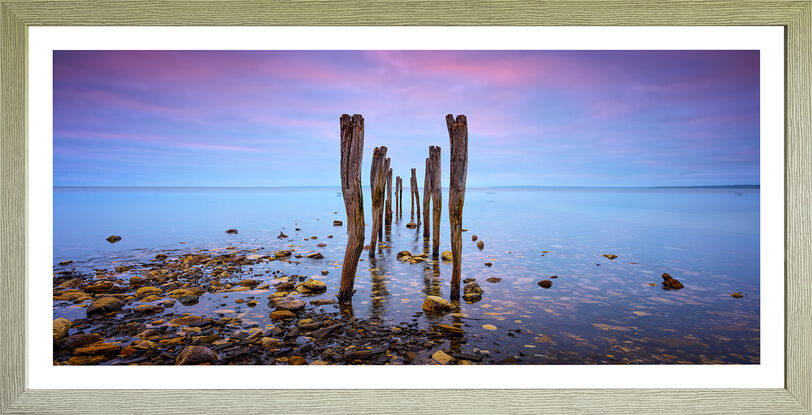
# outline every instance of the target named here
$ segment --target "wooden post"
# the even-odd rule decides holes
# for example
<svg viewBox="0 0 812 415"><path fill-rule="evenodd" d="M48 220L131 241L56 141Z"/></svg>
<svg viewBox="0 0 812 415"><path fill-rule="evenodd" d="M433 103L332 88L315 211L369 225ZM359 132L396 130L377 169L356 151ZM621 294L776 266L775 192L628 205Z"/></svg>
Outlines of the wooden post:
<svg viewBox="0 0 812 415"><path fill-rule="evenodd" d="M430 146L430 158L432 162L432 174L431 193L433 216L432 222L433 234L432 254L435 257L439 256L440 234L440 228L442 204L441 187L441 161L440 154L442 149L438 146Z"/></svg>
<svg viewBox="0 0 812 415"><path fill-rule="evenodd" d="M342 302L350 301L353 294L353 286L359 258L363 249L365 228L362 191L361 186L361 168L363 156L364 121L362 115L356 114L351 117L347 114L343 114L340 119L340 132L341 136L340 145L341 152L340 171L343 197L347 214L347 231L348 237L342 269L338 300Z"/></svg>
<svg viewBox="0 0 812 415"><path fill-rule="evenodd" d="M449 216L453 264L451 280L451 299L459 299L460 291L462 248L462 218L467 174L468 136L466 115L458 115L455 120L452 114L447 114L446 119L450 141L450 169L449 202Z"/></svg>
<svg viewBox="0 0 812 415"><path fill-rule="evenodd" d="M386 171L387 176L386 177L386 209L385 226L391 226L392 222L393 211L392 206L392 176L393 172L391 168L388 168ZM389 164L390 159L387 159L387 167Z"/></svg>
<svg viewBox="0 0 812 415"><path fill-rule="evenodd" d="M370 188L372 200L372 234L370 243L369 256L374 258L376 251L376 246L378 238L382 238L382 216L384 204L384 179L383 170L387 148L384 146L374 148L370 176Z"/></svg>
<svg viewBox="0 0 812 415"><path fill-rule="evenodd" d="M430 158L426 158L426 162L423 192L423 227L424 225L423 236L424 240L430 239L431 227L430 209L431 207L431 180L432 172L431 174L432 163Z"/></svg>
<svg viewBox="0 0 812 415"><path fill-rule="evenodd" d="M401 176L397 176L396 181L396 212L395 214L396 218L396 222L402 218L402 213L403 207L402 201L403 197L402 196L403 184Z"/></svg>
<svg viewBox="0 0 812 415"><path fill-rule="evenodd" d="M416 174L416 169L412 167L411 172L411 180L410 178L412 201L411 222L414 222L415 212L415 206L417 210L417 225L419 226L421 222L420 203L420 199L418 189Z"/></svg>
<svg viewBox="0 0 812 415"><path fill-rule="evenodd" d="M389 169L390 162L390 158L386 158L383 164L381 174L382 179L381 186L381 194L382 200L381 205L382 207L380 211L380 225L378 230L379 234L378 236L380 240L383 240L384 225L386 209L385 210L386 200L386 193L387 177Z"/></svg>

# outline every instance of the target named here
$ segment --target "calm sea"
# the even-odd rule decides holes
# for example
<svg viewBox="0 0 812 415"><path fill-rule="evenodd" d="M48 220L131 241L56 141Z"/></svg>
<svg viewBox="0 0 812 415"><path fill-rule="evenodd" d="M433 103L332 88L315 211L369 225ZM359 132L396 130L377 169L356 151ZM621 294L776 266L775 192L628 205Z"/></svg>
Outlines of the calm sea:
<svg viewBox="0 0 812 415"><path fill-rule="evenodd" d="M682 188L642 189L590 188L469 188L466 194L463 223L463 278L475 277L485 291L481 302L461 304L468 344L463 349L480 348L500 355L521 355L524 363L602 363L620 361L635 363L759 363L759 190L755 188ZM293 274L314 275L329 269L327 298L336 293L346 239L346 227L333 227L333 219L345 220L340 188L95 188L63 187L54 189L54 262L72 259L80 272L150 259L160 251L182 253L233 246L273 251L295 243L300 251L318 250L326 258L293 264L273 262L267 266ZM414 319L427 293L448 296L451 263L407 264L396 260L397 251L423 251L422 230L405 228L410 219L409 198L405 197L404 216L384 239L388 246L372 261L360 262L352 311L358 317L378 317L396 323ZM660 289L661 274L667 272L686 286L677 292ZM217 308L216 299L201 302L182 310L204 315ZM72 306L55 308L55 317L83 318L84 310ZM450 250L447 206L443 206L441 250ZM268 304L247 311L248 317L267 322ZM371 228L369 193L364 194L367 228ZM550 289L541 288L536 282L557 274ZM475 234L486 244L480 251L470 237ZM113 233L123 238L113 245L104 239ZM291 237L285 241L275 238L282 230ZM239 235L225 234L227 228L238 228ZM420 315L420 324L437 323ZM731 298L733 291L744 293L744 298ZM490 277L502 278L500 283L485 282ZM600 254L618 255L611 262Z"/></svg>

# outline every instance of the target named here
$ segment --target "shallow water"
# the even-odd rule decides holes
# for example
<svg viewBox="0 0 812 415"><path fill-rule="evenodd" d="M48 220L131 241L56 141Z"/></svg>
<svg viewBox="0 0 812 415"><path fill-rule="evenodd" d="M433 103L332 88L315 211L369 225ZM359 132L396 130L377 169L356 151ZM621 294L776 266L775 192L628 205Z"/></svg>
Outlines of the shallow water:
<svg viewBox="0 0 812 415"><path fill-rule="evenodd" d="M478 348L495 355L521 356L522 363L759 363L759 189L731 188L659 189L544 189L490 188L467 189L463 225L463 278L474 277L486 292L478 303L460 303L464 317L416 317L426 293L448 297L451 263L442 261L413 264L397 261L397 251L422 252L422 230L405 228L409 218L408 196L403 217L384 238L385 248L371 261L365 253L359 265L352 311L356 317L377 317L396 324L417 318L422 327L456 319L464 322L465 337L453 346L465 352ZM54 194L54 263L73 259L71 266L82 272L151 260L157 252L190 253L234 247L257 250L257 255L295 245L297 253L322 252L324 260L300 259L296 263L272 262L256 266L243 277L270 281L269 270L317 277L328 283L328 293L313 298L330 298L336 293L346 239L346 227L333 227L333 219L345 220L339 188L56 188ZM215 309L244 313L243 319L265 323L270 310L262 295L249 291L222 296L206 293L195 306L176 305L174 311L216 316ZM55 304L54 317L83 318L85 309ZM667 272L686 286L678 291L662 290L660 274ZM441 250L450 250L447 208L443 207ZM251 295L263 300L251 309L233 300ZM371 198L364 194L369 243ZM550 289L541 288L536 282L557 274ZM104 240L113 233L124 238L113 245ZM475 234L486 244L480 251L470 236ZM275 238L282 230L291 237L284 241ZM224 233L227 228L239 228L238 236ZM619 256L613 261L600 256L609 253ZM503 279L498 283L485 282L490 276ZM743 292L744 298L731 298L732 292ZM497 330L486 330L483 325L494 325Z"/></svg>

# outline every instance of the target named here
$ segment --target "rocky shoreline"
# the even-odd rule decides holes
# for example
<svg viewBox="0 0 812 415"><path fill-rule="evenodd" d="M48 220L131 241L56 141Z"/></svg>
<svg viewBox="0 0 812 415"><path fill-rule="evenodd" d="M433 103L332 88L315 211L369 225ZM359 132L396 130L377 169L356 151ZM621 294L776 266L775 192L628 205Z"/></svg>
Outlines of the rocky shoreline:
<svg viewBox="0 0 812 415"><path fill-rule="evenodd" d="M53 359L55 365L80 365L255 364L330 365L339 364L450 364L517 363L515 358L493 360L487 350L474 349L477 353L463 353L462 318L454 318L454 324L433 324L428 329L419 327L418 320L424 312L459 315L459 303L445 302L438 308L424 306L425 311L415 313L411 321L394 325L375 318L360 319L353 316L351 307L343 307L330 298L307 299L327 291L326 284L315 277L286 275L279 271L266 271L265 278L243 278L261 264L274 261L295 261L300 257L317 259L317 255L299 255L283 249L263 256L229 246L224 253L199 252L174 256L166 253L157 254L152 261L139 264L114 266L112 270L96 269L95 274L75 272L68 260L59 265L54 275L54 305L83 307L87 317L71 320L60 318L54 320ZM264 323L241 318L235 310L223 309L201 315L183 312L184 306L196 304L204 296L219 296L224 307L230 292L250 295L232 301L249 309L266 300L272 311Z"/></svg>

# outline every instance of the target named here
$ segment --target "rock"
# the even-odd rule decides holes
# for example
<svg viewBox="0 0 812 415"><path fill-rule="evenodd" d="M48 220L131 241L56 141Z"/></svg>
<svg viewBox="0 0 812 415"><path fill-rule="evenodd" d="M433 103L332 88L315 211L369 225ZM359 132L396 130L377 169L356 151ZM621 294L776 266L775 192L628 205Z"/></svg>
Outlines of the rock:
<svg viewBox="0 0 812 415"><path fill-rule="evenodd" d="M466 284L476 281L476 279L471 277L467 278L466 278L462 281L465 285Z"/></svg>
<svg viewBox="0 0 812 415"><path fill-rule="evenodd" d="M478 283L474 281L469 283L464 286L463 291L466 294L478 294L480 295L484 293L484 292L478 284Z"/></svg>
<svg viewBox="0 0 812 415"><path fill-rule="evenodd" d="M441 350L439 350L432 354L431 357L432 359L443 365L447 364L453 361L455 359Z"/></svg>
<svg viewBox="0 0 812 415"><path fill-rule="evenodd" d="M74 350L74 354L79 355L117 355L121 350L123 346L115 344L107 343L96 343L86 346L78 347Z"/></svg>
<svg viewBox="0 0 812 415"><path fill-rule="evenodd" d="M135 311L142 314L153 313L157 313L161 312L165 309L164 308L160 306L151 304L144 304L138 306L134 308Z"/></svg>
<svg viewBox="0 0 812 415"><path fill-rule="evenodd" d="M446 250L441 253L441 256L442 260L447 261L452 261L453 259L453 255L451 251Z"/></svg>
<svg viewBox="0 0 812 415"><path fill-rule="evenodd" d="M483 250L484 248L484 242L480 240L480 241L477 242L477 247L479 250Z"/></svg>
<svg viewBox="0 0 812 415"><path fill-rule="evenodd" d="M84 291L91 293L100 293L109 291L114 285L113 281L99 281L95 283L84 288Z"/></svg>
<svg viewBox="0 0 812 415"><path fill-rule="evenodd" d="M250 307L254 307L258 305L258 302L255 300L251 300L247 302L246 301L246 305Z"/></svg>
<svg viewBox="0 0 812 415"><path fill-rule="evenodd" d="M270 319L274 321L284 320L288 319L295 318L296 315L292 312L287 310L277 310L270 313Z"/></svg>
<svg viewBox="0 0 812 415"><path fill-rule="evenodd" d="M64 350L71 350L75 348L92 344L104 341L103 340L102 336L96 333L91 333L87 334L77 334L67 337L63 339L59 342L59 347Z"/></svg>
<svg viewBox="0 0 812 415"><path fill-rule="evenodd" d="M170 326L198 325L202 323L207 320L212 320L210 319L204 319L202 316L188 315L187 316L183 316L170 320L169 323Z"/></svg>
<svg viewBox="0 0 812 415"><path fill-rule="evenodd" d="M440 312L449 311L452 309L452 305L444 299L438 296L427 296L422 306L423 310L427 312Z"/></svg>
<svg viewBox="0 0 812 415"><path fill-rule="evenodd" d="M617 255L611 254L602 254L602 256L610 260L613 260L617 258Z"/></svg>
<svg viewBox="0 0 812 415"><path fill-rule="evenodd" d="M670 289L677 290L685 287L680 281L673 278L667 273L663 273L662 276L663 280L662 285L664 289Z"/></svg>
<svg viewBox="0 0 812 415"><path fill-rule="evenodd" d="M554 279L559 277L557 275L553 275L548 278Z"/></svg>
<svg viewBox="0 0 812 415"><path fill-rule="evenodd" d="M59 340L63 338L68 334L69 330L72 325L71 321L65 318L58 318L53 321L53 339Z"/></svg>
<svg viewBox="0 0 812 415"><path fill-rule="evenodd" d="M291 251L289 250L279 250L274 252L274 256L278 258L288 257L291 256Z"/></svg>
<svg viewBox="0 0 812 415"><path fill-rule="evenodd" d="M321 275L325 276L329 274L329 271L327 270L322 270L321 273Z"/></svg>
<svg viewBox="0 0 812 415"><path fill-rule="evenodd" d="M280 234L276 237L279 239L284 239L288 237L288 235L287 235L282 232L280 232Z"/></svg>
<svg viewBox="0 0 812 415"><path fill-rule="evenodd" d="M137 340L133 342L133 346L135 349L142 350L150 350L154 349L158 347L157 343L154 342L149 340Z"/></svg>
<svg viewBox="0 0 812 415"><path fill-rule="evenodd" d="M317 329L321 326L321 323L308 318L309 319L303 319L297 322L297 325L301 330L310 331Z"/></svg>
<svg viewBox="0 0 812 415"><path fill-rule="evenodd" d="M238 282L237 285L244 286L253 287L258 286L260 282L254 279L245 279Z"/></svg>
<svg viewBox="0 0 812 415"><path fill-rule="evenodd" d="M476 241L478 240L478 236L476 235L472 235L472 241Z"/></svg>
<svg viewBox="0 0 812 415"><path fill-rule="evenodd" d="M333 222L333 226L342 226L343 224L343 222L339 220L334 220Z"/></svg>
<svg viewBox="0 0 812 415"><path fill-rule="evenodd" d="M161 261L166 259L169 257L165 254L157 254L154 259L156 260L160 260Z"/></svg>
<svg viewBox="0 0 812 415"><path fill-rule="evenodd" d="M497 277L491 277L485 280L488 282L491 283L498 283L502 281L502 279Z"/></svg>
<svg viewBox="0 0 812 415"><path fill-rule="evenodd" d="M306 365L307 363L306 359L304 357L298 356L291 356L288 361L290 365Z"/></svg>
<svg viewBox="0 0 812 415"><path fill-rule="evenodd" d="M410 222L406 224L406 226L408 229L412 229L417 228L418 225L417 224L413 222Z"/></svg>
<svg viewBox="0 0 812 415"><path fill-rule="evenodd" d="M190 288L185 288L177 289L170 291L167 295L171 298L180 298L191 295L194 295L198 296L206 292L206 290L202 288L198 287L194 287Z"/></svg>
<svg viewBox="0 0 812 415"><path fill-rule="evenodd" d="M296 312L303 310L305 307L305 302L301 300L291 299L287 297L283 297L283 298L276 301L276 305L277 309L286 310Z"/></svg>
<svg viewBox="0 0 812 415"><path fill-rule="evenodd" d="M481 326L483 327L482 328L486 330L493 331L497 330L498 329L495 325L489 324L485 324Z"/></svg>
<svg viewBox="0 0 812 415"><path fill-rule="evenodd" d="M67 261L62 261L58 263L58 265L63 266L68 265L73 263L73 261L71 260L65 260Z"/></svg>
<svg viewBox="0 0 812 415"><path fill-rule="evenodd" d="M463 298L466 302L471 303L475 303L481 300L481 294L475 293L464 293Z"/></svg>
<svg viewBox="0 0 812 415"><path fill-rule="evenodd" d="M105 296L107 297L102 297L94 301L91 305L87 307L86 312L88 316L96 314L102 314L117 311L121 309L123 305L123 302L117 298L113 297Z"/></svg>
<svg viewBox="0 0 812 415"><path fill-rule="evenodd" d="M147 281L148 280L138 275L134 275L130 277L129 285L132 288L138 287L144 285Z"/></svg>
<svg viewBox="0 0 812 415"><path fill-rule="evenodd" d="M111 235L105 239L110 243L115 243L121 240L122 238L121 236L115 235Z"/></svg>
<svg viewBox="0 0 812 415"><path fill-rule="evenodd" d="M321 253L317 252L315 252L306 255L306 258L315 259L323 259L324 257Z"/></svg>
<svg viewBox="0 0 812 415"><path fill-rule="evenodd" d="M322 292L327 290L327 284L322 281L311 278L302 283L304 287L311 291Z"/></svg>
<svg viewBox="0 0 812 415"><path fill-rule="evenodd" d="M282 342L282 340L271 337L262 337L260 340L262 347L267 348L274 347L280 345Z"/></svg>
<svg viewBox="0 0 812 415"><path fill-rule="evenodd" d="M225 232L229 234L238 234L238 230L233 228L229 229L228 228Z"/></svg>
<svg viewBox="0 0 812 415"><path fill-rule="evenodd" d="M444 331L451 334L456 335L463 335L464 333L463 329L452 325L443 324L439 324L439 328Z"/></svg>
<svg viewBox="0 0 812 415"><path fill-rule="evenodd" d="M103 355L96 355L94 356L74 356L70 358L67 362L67 364L72 365L94 365L102 362L109 359L110 357Z"/></svg>
<svg viewBox="0 0 812 415"><path fill-rule="evenodd" d="M177 300L180 301L182 305L187 306L196 305L199 301L199 296L193 295L188 295L181 297Z"/></svg>
<svg viewBox="0 0 812 415"><path fill-rule="evenodd" d="M335 304L336 301L333 299L319 299L310 301L311 306L312 305L324 305Z"/></svg>
<svg viewBox="0 0 812 415"><path fill-rule="evenodd" d="M485 262L484 265L488 267L491 267L493 264L490 262Z"/></svg>
<svg viewBox="0 0 812 415"><path fill-rule="evenodd" d="M406 257L411 257L411 253L408 251L404 250L397 253L397 259L400 259Z"/></svg>
<svg viewBox="0 0 812 415"><path fill-rule="evenodd" d="M163 292L162 291L161 289L153 286L149 286L145 287L142 287L136 290L135 295L135 297L140 298L146 297L152 295L159 295Z"/></svg>
<svg viewBox="0 0 812 415"><path fill-rule="evenodd" d="M194 365L198 364L209 363L219 359L218 355L210 349L204 346L186 346L177 357L175 363L177 365Z"/></svg>
<svg viewBox="0 0 812 415"><path fill-rule="evenodd" d="M731 294L732 297L737 298L742 298L744 295L740 292L735 292Z"/></svg>
<svg viewBox="0 0 812 415"><path fill-rule="evenodd" d="M548 280L543 280L538 282L538 285L546 289L550 288L552 285L552 281Z"/></svg>
<svg viewBox="0 0 812 415"><path fill-rule="evenodd" d="M325 247L328 245L325 243L321 243L317 244L317 247Z"/></svg>

